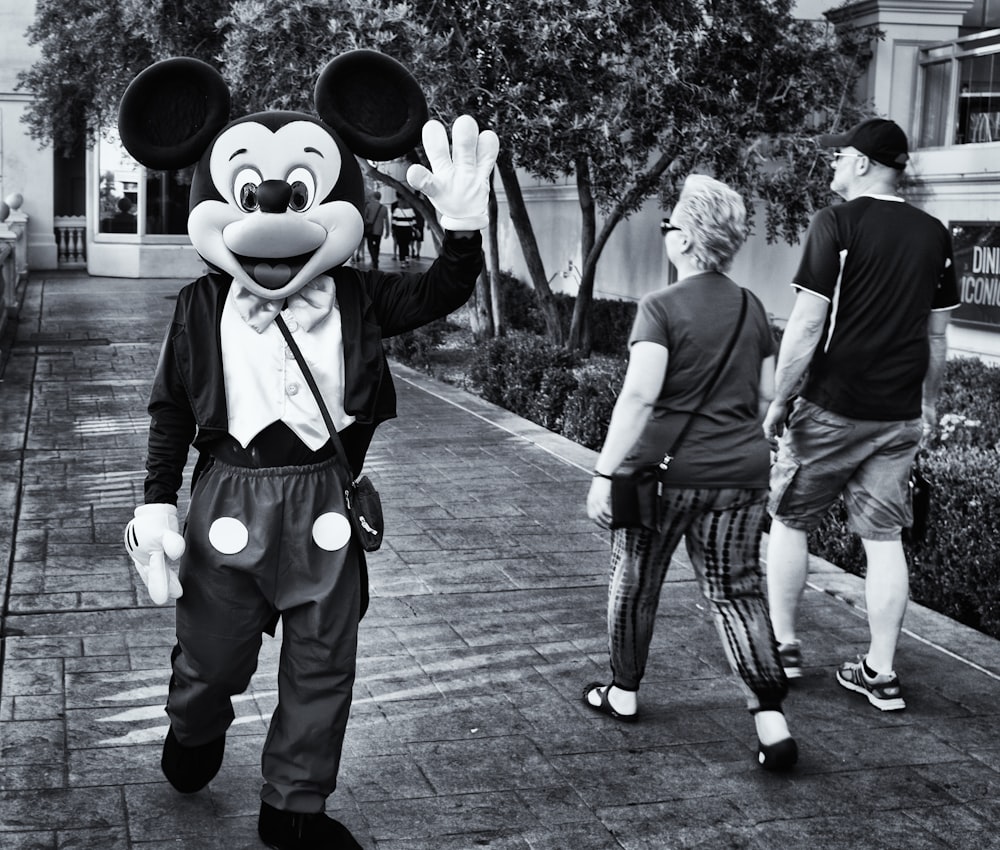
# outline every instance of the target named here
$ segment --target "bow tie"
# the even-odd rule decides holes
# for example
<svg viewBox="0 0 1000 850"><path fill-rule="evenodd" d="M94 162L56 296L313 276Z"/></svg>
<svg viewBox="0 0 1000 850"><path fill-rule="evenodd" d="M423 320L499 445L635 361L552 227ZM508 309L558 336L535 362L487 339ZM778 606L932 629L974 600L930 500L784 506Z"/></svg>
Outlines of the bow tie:
<svg viewBox="0 0 1000 850"><path fill-rule="evenodd" d="M335 303L336 293L333 278L328 275L320 275L287 299L287 307L303 330L309 331L329 315ZM235 305L242 318L258 333L263 333L272 322L283 307L283 300L269 300L253 294L234 282L233 292Z"/></svg>

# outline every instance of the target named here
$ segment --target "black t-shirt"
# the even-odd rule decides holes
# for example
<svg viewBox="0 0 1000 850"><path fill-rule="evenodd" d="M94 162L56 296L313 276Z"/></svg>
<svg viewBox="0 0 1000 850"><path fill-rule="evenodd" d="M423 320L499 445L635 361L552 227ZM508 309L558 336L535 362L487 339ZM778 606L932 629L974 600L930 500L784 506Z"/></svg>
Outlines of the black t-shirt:
<svg viewBox="0 0 1000 850"><path fill-rule="evenodd" d="M800 265L792 286L816 294L831 303L823 334L812 359L801 395L814 403L848 418L891 421L917 418L921 415L922 385L929 359L927 326L930 311L952 309L960 304L955 280L950 235L942 222L897 198L886 196L865 196L818 211L810 225Z"/></svg>
<svg viewBox="0 0 1000 850"><path fill-rule="evenodd" d="M747 315L732 352L709 398L703 402L705 389L725 351L740 314L742 299L740 286L724 275L707 271L645 296L640 302L629 342L650 341L668 348L667 372L659 397L642 434L625 461L627 465L659 462L690 415L693 421L667 472L665 483L668 487L715 488L764 488L768 483L770 454L760 424L758 403L761 362L775 352L775 340L761 302L748 291Z"/></svg>

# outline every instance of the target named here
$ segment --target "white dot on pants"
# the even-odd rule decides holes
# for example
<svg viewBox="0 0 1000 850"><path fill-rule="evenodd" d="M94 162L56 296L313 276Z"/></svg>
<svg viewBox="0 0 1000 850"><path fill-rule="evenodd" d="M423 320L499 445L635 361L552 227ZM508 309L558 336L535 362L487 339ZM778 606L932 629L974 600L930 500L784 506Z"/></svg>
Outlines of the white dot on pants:
<svg viewBox="0 0 1000 850"><path fill-rule="evenodd" d="M327 551L336 551L346 546L351 537L351 528L349 520L342 514L335 512L328 512L319 516L314 522L312 528L313 539L317 546Z"/></svg>
<svg viewBox="0 0 1000 850"><path fill-rule="evenodd" d="M214 548L222 554L231 555L237 554L246 547L249 537L248 529L241 521L233 517L221 517L214 521L209 530L209 541Z"/></svg>

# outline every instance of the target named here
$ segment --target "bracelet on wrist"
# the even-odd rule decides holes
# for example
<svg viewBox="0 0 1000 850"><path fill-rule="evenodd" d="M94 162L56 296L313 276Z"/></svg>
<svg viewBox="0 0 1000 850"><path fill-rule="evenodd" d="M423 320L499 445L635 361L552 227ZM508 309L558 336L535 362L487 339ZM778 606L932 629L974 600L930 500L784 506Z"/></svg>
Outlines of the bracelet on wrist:
<svg viewBox="0 0 1000 850"><path fill-rule="evenodd" d="M610 481L613 477L609 474L605 474L600 472L595 469L592 472L592 476L595 477L602 478Z"/></svg>

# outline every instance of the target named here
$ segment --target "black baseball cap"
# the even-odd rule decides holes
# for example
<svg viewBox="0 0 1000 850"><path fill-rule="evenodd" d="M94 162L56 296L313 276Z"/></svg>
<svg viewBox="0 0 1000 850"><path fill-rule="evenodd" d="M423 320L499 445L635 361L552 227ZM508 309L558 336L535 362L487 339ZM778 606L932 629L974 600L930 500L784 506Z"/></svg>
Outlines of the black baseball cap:
<svg viewBox="0 0 1000 850"><path fill-rule="evenodd" d="M873 160L883 165L899 170L903 170L909 157L908 152L908 140L902 129L894 121L878 118L872 118L861 122L843 134L825 134L818 137L819 146L827 148L842 147L853 147Z"/></svg>

